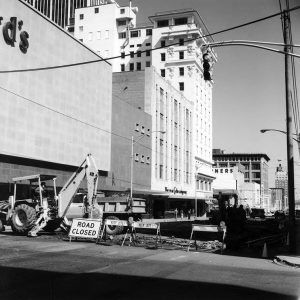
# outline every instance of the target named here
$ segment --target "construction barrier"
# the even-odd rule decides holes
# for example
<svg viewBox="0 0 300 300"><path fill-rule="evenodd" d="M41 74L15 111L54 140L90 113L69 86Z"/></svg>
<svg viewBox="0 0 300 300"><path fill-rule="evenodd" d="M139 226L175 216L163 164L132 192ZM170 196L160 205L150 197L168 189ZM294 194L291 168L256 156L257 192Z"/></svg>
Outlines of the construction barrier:
<svg viewBox="0 0 300 300"><path fill-rule="evenodd" d="M95 239L97 243L98 240L102 222L100 219L91 219L79 218L77 219L73 219L71 227L69 233L69 241L71 242L73 238L77 239L78 238L91 239Z"/></svg>
<svg viewBox="0 0 300 300"><path fill-rule="evenodd" d="M223 253L224 243L225 238L226 234L226 228L225 226L223 227L215 225L206 225L192 224L192 229L188 245L188 249L187 250L189 253L190 245L194 232L221 232L223 233L222 237L222 241L221 254ZM196 249L197 251L197 244L195 239Z"/></svg>
<svg viewBox="0 0 300 300"><path fill-rule="evenodd" d="M128 221L124 220L117 220L111 219L107 219L104 221L104 225L102 231L100 235L100 239L102 239L104 234L107 230L107 226L120 226L127 227L128 225Z"/></svg>
<svg viewBox="0 0 300 300"><path fill-rule="evenodd" d="M133 242L134 246L137 239L136 234L136 230L137 228L140 229L156 230L156 240L155 244L157 248L158 244L158 239L160 240L160 244L162 245L160 228L160 224L158 223L151 223L135 222L131 222L133 223L128 222L127 227L128 225L128 228L125 235L121 246L123 246L128 234L130 234L129 239L129 247Z"/></svg>

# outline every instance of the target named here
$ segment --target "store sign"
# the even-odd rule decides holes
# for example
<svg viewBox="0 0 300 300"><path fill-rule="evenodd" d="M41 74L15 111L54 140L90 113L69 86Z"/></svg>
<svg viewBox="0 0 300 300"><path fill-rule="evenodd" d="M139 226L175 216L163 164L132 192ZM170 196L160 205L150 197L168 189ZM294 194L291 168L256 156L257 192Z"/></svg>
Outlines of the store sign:
<svg viewBox="0 0 300 300"><path fill-rule="evenodd" d="M92 239L97 239L99 235L99 233L101 226L101 220L85 219L80 218L82 219L73 219L73 220L69 234L69 237L76 237Z"/></svg>
<svg viewBox="0 0 300 300"><path fill-rule="evenodd" d="M23 21L21 20L17 21L17 17L12 17L11 16L10 21L6 22L3 24L2 23L4 19L0 15L0 25L2 25L2 27L3 37L6 43L7 44L15 48L15 44L18 43L19 48L23 54L27 53L27 51L29 47L29 35L27 31L23 31L22 29L23 25ZM20 32L19 37L17 42L17 33Z"/></svg>
<svg viewBox="0 0 300 300"><path fill-rule="evenodd" d="M182 194L187 194L187 191L179 190L175 187L172 189L171 189L167 187L165 187L165 191L168 192L170 192L176 194L180 194L184 195Z"/></svg>
<svg viewBox="0 0 300 300"><path fill-rule="evenodd" d="M214 168L214 172L217 173L226 173L224 174L228 173L226 174L230 173L233 173L233 168Z"/></svg>

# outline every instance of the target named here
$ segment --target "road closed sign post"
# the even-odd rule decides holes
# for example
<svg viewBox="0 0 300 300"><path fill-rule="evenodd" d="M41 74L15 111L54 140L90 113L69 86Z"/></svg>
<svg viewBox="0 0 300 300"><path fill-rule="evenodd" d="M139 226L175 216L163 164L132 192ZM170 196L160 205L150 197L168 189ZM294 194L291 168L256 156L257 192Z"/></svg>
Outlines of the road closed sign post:
<svg viewBox="0 0 300 300"><path fill-rule="evenodd" d="M78 219L73 219L69 234L70 241L74 238L79 238L94 239L97 241L99 237L99 233L101 228L101 220L95 219L85 219L82 218Z"/></svg>

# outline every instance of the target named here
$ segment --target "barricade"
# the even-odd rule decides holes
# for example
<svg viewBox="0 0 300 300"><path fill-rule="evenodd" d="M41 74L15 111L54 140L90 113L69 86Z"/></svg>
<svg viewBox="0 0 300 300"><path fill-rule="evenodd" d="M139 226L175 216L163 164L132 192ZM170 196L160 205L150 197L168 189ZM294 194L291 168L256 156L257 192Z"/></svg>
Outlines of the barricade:
<svg viewBox="0 0 300 300"><path fill-rule="evenodd" d="M77 219L73 219L71 227L69 233L69 241L71 242L73 238L78 239L76 238L91 239L95 239L97 244L98 240L102 222L100 219L95 219L75 218Z"/></svg>
<svg viewBox="0 0 300 300"><path fill-rule="evenodd" d="M158 245L158 239L160 240L160 244L162 245L160 229L160 224L158 223L151 223L135 222L131 222L133 223L128 222L128 228L125 235L121 246L123 246L128 234L130 234L130 239L129 246L130 246L132 241L135 246L136 239L137 241L136 234L136 229L143 229L152 230L156 230L156 238L155 242L156 248Z"/></svg>
<svg viewBox="0 0 300 300"><path fill-rule="evenodd" d="M104 223L104 225L100 235L100 239L102 239L105 232L106 232L107 228L107 226L120 226L127 227L128 225L128 221L124 220L118 220L110 219L106 219Z"/></svg>
<svg viewBox="0 0 300 300"><path fill-rule="evenodd" d="M225 238L226 234L226 226L222 227L215 225L206 225L192 224L192 229L188 245L188 249L187 250L189 253L190 245L194 232L223 232L222 239L222 243L221 254L223 253L224 243ZM195 239L196 249L197 251L197 244Z"/></svg>

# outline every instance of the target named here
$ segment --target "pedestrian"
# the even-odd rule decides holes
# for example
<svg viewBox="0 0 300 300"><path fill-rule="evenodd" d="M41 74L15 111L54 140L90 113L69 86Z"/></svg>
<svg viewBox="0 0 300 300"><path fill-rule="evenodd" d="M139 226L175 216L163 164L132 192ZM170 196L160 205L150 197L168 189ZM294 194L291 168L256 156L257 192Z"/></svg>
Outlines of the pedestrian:
<svg viewBox="0 0 300 300"><path fill-rule="evenodd" d="M188 209L187 213L188 219L189 221L191 217L191 209Z"/></svg>
<svg viewBox="0 0 300 300"><path fill-rule="evenodd" d="M183 219L183 209L181 209L180 212L181 219Z"/></svg>
<svg viewBox="0 0 300 300"><path fill-rule="evenodd" d="M178 211L176 207L174 211L175 213L175 219L177 220L178 215Z"/></svg>

